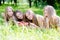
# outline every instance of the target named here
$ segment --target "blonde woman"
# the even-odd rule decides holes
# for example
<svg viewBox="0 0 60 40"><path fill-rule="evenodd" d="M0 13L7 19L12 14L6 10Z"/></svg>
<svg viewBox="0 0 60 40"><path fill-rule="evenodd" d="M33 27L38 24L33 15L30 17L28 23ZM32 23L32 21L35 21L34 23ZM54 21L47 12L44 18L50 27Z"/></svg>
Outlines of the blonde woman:
<svg viewBox="0 0 60 40"><path fill-rule="evenodd" d="M44 27L48 28L53 27L55 28L60 27L60 17L56 15L56 11L55 10L52 6L48 5L44 7Z"/></svg>
<svg viewBox="0 0 60 40"><path fill-rule="evenodd" d="M6 24L10 23L11 20L13 23L14 19L13 21L14 17L13 12L14 14L13 9L11 6L7 6L9 7L6 7L5 11L2 15L4 19L4 23Z"/></svg>

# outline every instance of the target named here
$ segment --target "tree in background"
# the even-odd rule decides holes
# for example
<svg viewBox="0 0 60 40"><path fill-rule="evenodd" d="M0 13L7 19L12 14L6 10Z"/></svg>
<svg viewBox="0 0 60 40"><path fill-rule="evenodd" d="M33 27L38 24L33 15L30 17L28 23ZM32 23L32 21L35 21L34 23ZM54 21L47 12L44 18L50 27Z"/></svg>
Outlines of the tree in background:
<svg viewBox="0 0 60 40"><path fill-rule="evenodd" d="M60 4L60 0L56 0L58 4Z"/></svg>
<svg viewBox="0 0 60 40"><path fill-rule="evenodd" d="M48 5L54 6L56 1L54 0L46 0Z"/></svg>
<svg viewBox="0 0 60 40"><path fill-rule="evenodd" d="M6 0L3 0L3 5L5 1Z"/></svg>
<svg viewBox="0 0 60 40"><path fill-rule="evenodd" d="M35 7L38 7L38 0L34 0L34 3Z"/></svg>
<svg viewBox="0 0 60 40"><path fill-rule="evenodd" d="M0 6L1 4L1 0L0 1Z"/></svg>
<svg viewBox="0 0 60 40"><path fill-rule="evenodd" d="M37 0L37 6L39 7L41 0Z"/></svg>
<svg viewBox="0 0 60 40"><path fill-rule="evenodd" d="M46 4L46 0L42 0L42 3L43 5Z"/></svg>
<svg viewBox="0 0 60 40"><path fill-rule="evenodd" d="M30 9L32 6L32 0L28 0L29 5Z"/></svg>
<svg viewBox="0 0 60 40"><path fill-rule="evenodd" d="M14 0L14 4L17 5L17 0Z"/></svg>
<svg viewBox="0 0 60 40"><path fill-rule="evenodd" d="M57 5L56 3L57 7L59 7L60 9L60 0L56 0Z"/></svg>
<svg viewBox="0 0 60 40"><path fill-rule="evenodd" d="M12 1L14 0L11 0L11 5L12 3Z"/></svg>
<svg viewBox="0 0 60 40"><path fill-rule="evenodd" d="M34 6L37 7L41 7L42 5L42 8L45 4L46 6L46 0L34 0L33 3L34 1Z"/></svg>

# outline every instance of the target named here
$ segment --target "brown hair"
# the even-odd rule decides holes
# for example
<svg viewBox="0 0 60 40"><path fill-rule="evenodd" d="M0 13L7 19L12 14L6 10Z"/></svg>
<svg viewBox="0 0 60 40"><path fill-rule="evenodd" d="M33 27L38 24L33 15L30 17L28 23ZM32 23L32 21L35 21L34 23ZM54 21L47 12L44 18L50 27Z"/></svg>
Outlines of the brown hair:
<svg viewBox="0 0 60 40"><path fill-rule="evenodd" d="M23 15L24 14L20 11L18 10L17 9L14 13L15 20L17 21L21 21L25 18L21 19L18 19L16 15L18 13L19 13Z"/></svg>
<svg viewBox="0 0 60 40"><path fill-rule="evenodd" d="M25 15L24 18L25 16L25 21L28 22L34 23L35 25L39 26L38 23L36 16L35 16L33 11L31 10L27 10L27 13L32 13L33 17L33 18L34 19L30 20L26 17L26 13Z"/></svg>

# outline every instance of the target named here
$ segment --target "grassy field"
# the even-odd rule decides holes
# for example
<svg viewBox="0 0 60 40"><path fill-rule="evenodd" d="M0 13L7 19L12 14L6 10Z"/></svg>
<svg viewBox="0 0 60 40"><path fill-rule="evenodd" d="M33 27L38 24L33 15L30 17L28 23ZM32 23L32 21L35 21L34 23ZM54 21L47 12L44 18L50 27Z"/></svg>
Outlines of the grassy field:
<svg viewBox="0 0 60 40"><path fill-rule="evenodd" d="M46 29L34 28L24 27L26 26L19 27L15 25L13 27L11 23L9 25L5 25L4 21L1 15L0 16L0 40L60 40L60 30L58 28L57 30L52 28L50 29ZM22 6L24 5L20 6L16 6L18 7L11 5L12 6L14 10L19 10L25 13L27 9L31 9L37 14L38 14L42 15L43 13L43 9L41 8L36 8L34 7L30 8L27 6ZM6 7L7 7L7 5L3 5L1 6L0 7L0 13L4 12ZM57 13L57 15L59 15L60 17L60 10L56 9Z"/></svg>
<svg viewBox="0 0 60 40"><path fill-rule="evenodd" d="M0 40L60 40L60 31L55 29L46 29L34 28L28 28L24 26L24 27L10 26L12 25L6 26L7 25L3 25L1 26L0 27Z"/></svg>

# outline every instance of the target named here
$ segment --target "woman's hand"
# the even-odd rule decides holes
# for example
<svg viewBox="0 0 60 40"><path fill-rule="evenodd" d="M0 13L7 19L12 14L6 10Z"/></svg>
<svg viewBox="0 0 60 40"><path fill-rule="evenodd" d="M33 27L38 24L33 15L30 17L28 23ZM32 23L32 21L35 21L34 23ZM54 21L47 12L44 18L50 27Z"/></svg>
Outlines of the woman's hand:
<svg viewBox="0 0 60 40"><path fill-rule="evenodd" d="M18 22L18 25L24 26L28 26L28 22L21 21L23 22Z"/></svg>

